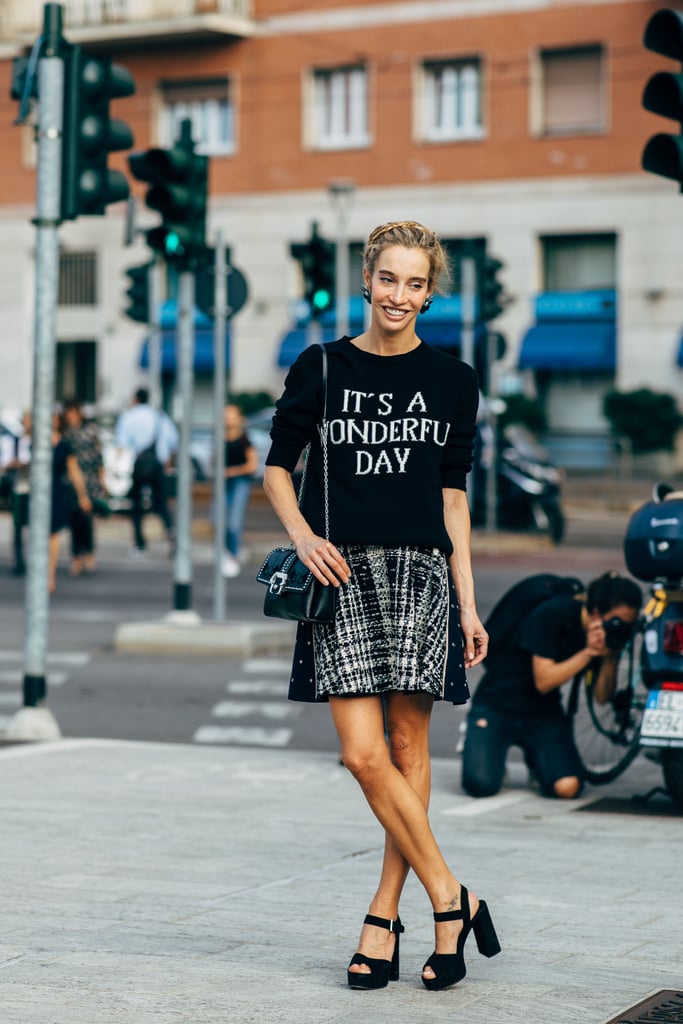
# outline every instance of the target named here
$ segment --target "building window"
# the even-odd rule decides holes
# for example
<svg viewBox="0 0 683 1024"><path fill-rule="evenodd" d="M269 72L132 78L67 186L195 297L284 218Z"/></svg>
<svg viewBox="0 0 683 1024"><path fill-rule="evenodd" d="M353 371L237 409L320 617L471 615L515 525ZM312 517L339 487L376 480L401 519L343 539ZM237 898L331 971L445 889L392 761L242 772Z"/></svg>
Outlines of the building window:
<svg viewBox="0 0 683 1024"><path fill-rule="evenodd" d="M423 66L423 139L436 141L479 138L483 136L480 63L478 59L442 62L426 62Z"/></svg>
<svg viewBox="0 0 683 1024"><path fill-rule="evenodd" d="M201 80L162 82L161 89L163 106L161 134L164 146L172 146L180 135L180 121L190 118L192 124L192 135L198 152L207 155L221 155L232 154L235 150L235 116L231 84L227 78Z"/></svg>
<svg viewBox="0 0 683 1024"><path fill-rule="evenodd" d="M56 373L55 388L56 400L61 401L75 396L84 403L94 403L97 399L97 343L93 341L58 341L56 347Z"/></svg>
<svg viewBox="0 0 683 1024"><path fill-rule="evenodd" d="M578 291L616 288L616 237L613 233L599 234L547 236L541 238L543 257L544 291Z"/></svg>
<svg viewBox="0 0 683 1024"><path fill-rule="evenodd" d="M340 149L367 145L369 141L367 126L367 71L361 67L314 71L313 78L313 146L323 149Z"/></svg>
<svg viewBox="0 0 683 1024"><path fill-rule="evenodd" d="M565 135L600 132L605 129L605 82L603 49L599 46L580 48L542 51L540 55L541 90L541 115L540 132L545 135Z"/></svg>
<svg viewBox="0 0 683 1024"><path fill-rule="evenodd" d="M58 306L93 306L97 304L97 256L95 252L61 252L59 258Z"/></svg>

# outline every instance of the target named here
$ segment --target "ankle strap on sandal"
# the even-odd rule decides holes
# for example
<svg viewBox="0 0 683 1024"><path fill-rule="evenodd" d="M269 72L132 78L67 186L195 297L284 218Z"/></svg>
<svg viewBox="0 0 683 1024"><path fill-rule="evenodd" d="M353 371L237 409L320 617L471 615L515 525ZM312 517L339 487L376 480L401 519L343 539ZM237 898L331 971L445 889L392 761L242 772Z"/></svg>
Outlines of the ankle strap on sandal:
<svg viewBox="0 0 683 1024"><path fill-rule="evenodd" d="M458 920L463 920L464 925L467 926L470 920L470 913L468 892L465 886L461 886L461 892L460 896L461 902L461 908L458 910L442 912L434 912L433 917L435 922L440 922Z"/></svg>
<svg viewBox="0 0 683 1024"><path fill-rule="evenodd" d="M382 918L369 914L364 918L364 923L383 928L391 932L402 934L405 930L398 916L395 920Z"/></svg>

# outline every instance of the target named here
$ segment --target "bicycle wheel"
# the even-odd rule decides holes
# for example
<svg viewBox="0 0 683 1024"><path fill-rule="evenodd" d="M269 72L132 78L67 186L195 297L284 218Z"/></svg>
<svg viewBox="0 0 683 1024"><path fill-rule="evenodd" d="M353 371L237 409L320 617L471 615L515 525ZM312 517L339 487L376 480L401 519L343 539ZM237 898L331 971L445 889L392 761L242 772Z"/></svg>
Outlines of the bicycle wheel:
<svg viewBox="0 0 683 1024"><path fill-rule="evenodd" d="M638 632L622 651L618 662L616 684L611 699L600 704L595 698L594 688L585 677L579 677L573 681L569 702L574 740L584 771L584 779L593 784L604 784L612 781L622 774L638 754L640 726L646 701L646 691L642 683L639 669L642 633Z"/></svg>

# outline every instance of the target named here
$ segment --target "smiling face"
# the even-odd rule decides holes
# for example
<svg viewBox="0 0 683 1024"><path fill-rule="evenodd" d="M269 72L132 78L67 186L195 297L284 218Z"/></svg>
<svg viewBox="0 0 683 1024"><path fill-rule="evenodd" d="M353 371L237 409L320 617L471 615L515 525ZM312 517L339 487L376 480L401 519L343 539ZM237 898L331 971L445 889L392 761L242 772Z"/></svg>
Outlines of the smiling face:
<svg viewBox="0 0 683 1024"><path fill-rule="evenodd" d="M429 293L430 262L425 252L420 249L395 245L387 247L379 254L372 275L365 269L364 274L365 282L371 293L373 321L385 331L401 331L412 326Z"/></svg>

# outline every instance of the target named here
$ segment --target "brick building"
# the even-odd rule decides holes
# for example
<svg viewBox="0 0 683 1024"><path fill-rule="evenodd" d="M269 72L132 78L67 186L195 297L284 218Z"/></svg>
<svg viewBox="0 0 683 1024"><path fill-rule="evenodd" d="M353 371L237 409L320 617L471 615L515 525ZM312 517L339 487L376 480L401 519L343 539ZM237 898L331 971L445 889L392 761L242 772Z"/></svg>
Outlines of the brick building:
<svg viewBox="0 0 683 1024"><path fill-rule="evenodd" d="M288 361L303 336L295 330L300 281L288 246L307 237L313 220L325 237L334 238L340 221L328 187L340 179L355 185L347 213L352 295L360 288L359 246L373 225L389 219L417 218L437 229L456 255L472 239L505 264L501 275L512 301L496 325L508 342L497 385L537 390L545 404L558 457L577 462L600 458L598 439L607 435L600 404L606 388L648 386L680 394L683 238L675 216L682 210L673 185L639 170L644 141L665 123L641 110L640 97L649 73L667 65L642 48L643 27L660 4L635 0L419 0L65 0L65 35L123 63L135 77L136 94L115 102L114 113L132 126L137 149L172 144L179 119L190 116L210 162L209 237L219 227L250 284L250 300L231 328L231 383L236 390L279 390ZM119 408L144 376L141 360L146 331L124 318L125 268L146 259L141 241L125 249L122 203L103 218L83 218L62 226L57 391L75 391L104 407ZM17 105L8 98L12 57L36 37L43 11L37 0L3 0L0 26L0 408L28 402L32 354L34 155L30 129L13 126ZM436 344L458 345L457 304L445 300L426 315ZM209 378L197 366L198 419L208 415ZM143 227L157 218L140 207ZM353 331L361 307L351 303ZM111 161L126 170L125 154Z"/></svg>

